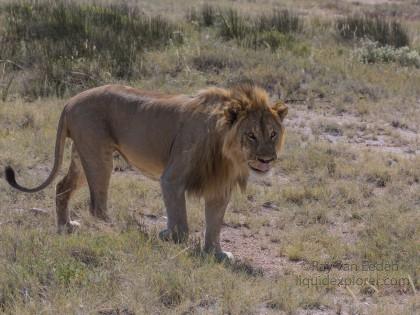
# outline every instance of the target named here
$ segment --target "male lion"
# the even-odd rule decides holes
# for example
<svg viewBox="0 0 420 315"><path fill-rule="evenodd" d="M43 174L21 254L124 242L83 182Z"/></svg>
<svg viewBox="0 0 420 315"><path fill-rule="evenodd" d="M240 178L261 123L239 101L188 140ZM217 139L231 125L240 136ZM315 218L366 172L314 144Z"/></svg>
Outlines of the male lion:
<svg viewBox="0 0 420 315"><path fill-rule="evenodd" d="M55 177L63 159L64 141L68 137L73 140L71 163L67 175L58 183L56 191L56 206L58 231L72 232L80 223L71 220L68 205L71 195L87 181L90 191L90 214L107 221L107 196L114 151L118 151L128 162L150 177L159 178L168 219L167 228L160 233L161 239L186 240L188 233L185 192L205 198L205 214L206 226L204 251L215 253L221 260L232 255L221 250L219 236L225 211L233 188L238 186L244 191L250 171L266 174L283 145L285 132L282 122L287 113L287 107L280 102L270 107L268 97L264 90L250 84L243 84L228 89L210 88L200 91L194 96L176 95L172 96L141 91L127 86L109 85L88 90L73 97L64 108L59 121L56 141L54 166L47 180L36 188L28 189L17 184L13 168L6 167L6 179L10 185L24 192L37 192L49 185Z"/></svg>

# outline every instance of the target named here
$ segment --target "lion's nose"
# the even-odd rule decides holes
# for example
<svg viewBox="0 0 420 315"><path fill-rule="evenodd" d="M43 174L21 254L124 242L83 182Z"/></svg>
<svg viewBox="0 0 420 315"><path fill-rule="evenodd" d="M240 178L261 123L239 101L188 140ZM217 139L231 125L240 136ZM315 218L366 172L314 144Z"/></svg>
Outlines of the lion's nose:
<svg viewBox="0 0 420 315"><path fill-rule="evenodd" d="M271 157L260 157L256 158L259 159L257 160L263 163L269 163L275 160L275 158Z"/></svg>

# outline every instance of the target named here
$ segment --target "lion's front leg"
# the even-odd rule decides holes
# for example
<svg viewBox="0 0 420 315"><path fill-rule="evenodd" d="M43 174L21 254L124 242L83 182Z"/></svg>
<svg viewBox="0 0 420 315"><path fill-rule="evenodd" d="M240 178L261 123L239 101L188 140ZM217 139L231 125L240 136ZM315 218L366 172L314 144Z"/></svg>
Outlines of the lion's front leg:
<svg viewBox="0 0 420 315"><path fill-rule="evenodd" d="M188 229L185 194L185 186L178 180L173 180L168 176L163 176L161 179L161 187L164 201L167 213L167 229L160 232L159 237L164 240L173 240L176 242L182 242L188 240Z"/></svg>
<svg viewBox="0 0 420 315"><path fill-rule="evenodd" d="M222 260L226 259L233 260L233 255L229 252L225 252L221 249L220 240L220 234L224 216L230 197L230 194L224 196L219 196L212 198L205 198L205 214L206 224L205 239L204 250L207 252L213 252L218 260Z"/></svg>

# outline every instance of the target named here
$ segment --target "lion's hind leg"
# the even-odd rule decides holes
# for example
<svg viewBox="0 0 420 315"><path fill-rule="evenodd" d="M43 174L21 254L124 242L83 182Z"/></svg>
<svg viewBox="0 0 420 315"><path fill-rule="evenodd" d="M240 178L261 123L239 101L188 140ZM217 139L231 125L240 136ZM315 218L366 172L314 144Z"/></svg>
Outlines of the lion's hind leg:
<svg viewBox="0 0 420 315"><path fill-rule="evenodd" d="M113 160L112 155L114 151L113 147L106 143L100 143L100 142L93 145L84 145L79 143L78 149L83 167L88 183L90 194L90 213L94 216L105 221L110 221L107 212L107 203L108 191L113 165Z"/></svg>
<svg viewBox="0 0 420 315"><path fill-rule="evenodd" d="M79 225L79 223L71 220L70 216L70 212L68 208L68 204L71 197L76 190L81 187L86 183L86 180L81 163L80 158L73 144L72 150L71 161L69 169L67 175L57 184L56 189L56 207L58 230L59 233L65 232L70 233L74 231Z"/></svg>

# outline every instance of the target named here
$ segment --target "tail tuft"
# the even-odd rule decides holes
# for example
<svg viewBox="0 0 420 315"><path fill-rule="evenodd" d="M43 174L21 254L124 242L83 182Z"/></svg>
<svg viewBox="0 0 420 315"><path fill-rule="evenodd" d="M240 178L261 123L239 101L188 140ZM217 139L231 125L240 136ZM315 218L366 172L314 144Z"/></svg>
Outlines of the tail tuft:
<svg viewBox="0 0 420 315"><path fill-rule="evenodd" d="M12 187L16 187L17 185L15 177L15 173L11 166L7 166L5 169L5 174L6 180Z"/></svg>

